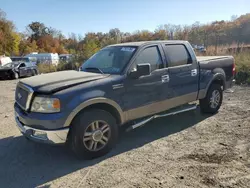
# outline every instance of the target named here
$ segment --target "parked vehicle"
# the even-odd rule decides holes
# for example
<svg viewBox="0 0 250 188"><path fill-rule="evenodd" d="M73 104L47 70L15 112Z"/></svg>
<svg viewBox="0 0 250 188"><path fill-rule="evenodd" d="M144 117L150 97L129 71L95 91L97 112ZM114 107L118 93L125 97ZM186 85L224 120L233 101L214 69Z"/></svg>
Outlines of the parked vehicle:
<svg viewBox="0 0 250 188"><path fill-rule="evenodd" d="M12 62L18 62L22 61L23 62L36 64L37 62L37 58L35 57L22 57L14 56L12 57L11 58Z"/></svg>
<svg viewBox="0 0 250 188"><path fill-rule="evenodd" d="M33 64L31 63L17 62L13 62L11 63L5 64L5 65L0 67L0 78L5 79L17 79L21 77L25 77L37 75L38 73L37 67Z"/></svg>
<svg viewBox="0 0 250 188"><path fill-rule="evenodd" d="M198 100L200 101L200 108L203 113L217 113L222 103L223 91L232 86L235 73L235 65L233 56L209 57L196 57L191 45L185 41L152 41L148 42L138 42L117 44L108 46L96 53L83 64L80 71L64 71L37 76L31 79L23 79L17 85L15 97L15 110L17 126L24 136L34 141L57 144L68 143L75 154L82 158L93 158L101 156L110 151L117 141L119 127L123 125L129 125L128 130L136 128L155 118L162 117L196 109L195 105L189 105L177 110L173 108Z"/></svg>
<svg viewBox="0 0 250 188"><path fill-rule="evenodd" d="M60 61L67 62L67 63L72 61L73 57L73 55L71 54L60 54L59 57Z"/></svg>
<svg viewBox="0 0 250 188"><path fill-rule="evenodd" d="M12 62L11 58L6 56L0 56L0 66L4 66L4 65Z"/></svg>
<svg viewBox="0 0 250 188"><path fill-rule="evenodd" d="M31 58L35 58L37 59L37 63L44 63L48 64L57 65L59 62L59 57L57 53L32 53L27 55L24 57Z"/></svg>

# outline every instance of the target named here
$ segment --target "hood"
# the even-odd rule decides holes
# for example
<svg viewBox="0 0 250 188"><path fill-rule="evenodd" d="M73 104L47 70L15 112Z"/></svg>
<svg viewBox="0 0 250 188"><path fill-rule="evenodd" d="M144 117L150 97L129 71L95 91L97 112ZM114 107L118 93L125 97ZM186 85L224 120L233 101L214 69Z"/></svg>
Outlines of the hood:
<svg viewBox="0 0 250 188"><path fill-rule="evenodd" d="M71 70L73 71L63 71L45 74L40 75L31 77L30 78L22 79L20 82L31 87L35 92L47 94L53 93L73 86L92 81L104 78L110 76L106 74L100 74L80 71L80 72Z"/></svg>
<svg viewBox="0 0 250 188"><path fill-rule="evenodd" d="M12 68L8 67L0 67L0 72L2 72L12 70Z"/></svg>

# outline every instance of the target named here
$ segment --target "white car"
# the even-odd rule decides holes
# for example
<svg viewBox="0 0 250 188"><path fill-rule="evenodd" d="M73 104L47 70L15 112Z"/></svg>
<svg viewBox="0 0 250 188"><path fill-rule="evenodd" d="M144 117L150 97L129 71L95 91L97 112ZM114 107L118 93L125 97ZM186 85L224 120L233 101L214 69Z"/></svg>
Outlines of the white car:
<svg viewBox="0 0 250 188"><path fill-rule="evenodd" d="M3 66L7 64L12 62L11 58L6 56L0 56L0 66Z"/></svg>

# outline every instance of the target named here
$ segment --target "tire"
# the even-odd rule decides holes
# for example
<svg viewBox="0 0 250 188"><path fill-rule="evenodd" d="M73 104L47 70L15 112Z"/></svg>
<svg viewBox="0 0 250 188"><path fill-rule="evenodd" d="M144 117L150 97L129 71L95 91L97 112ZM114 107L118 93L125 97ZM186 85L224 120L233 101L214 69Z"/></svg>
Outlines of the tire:
<svg viewBox="0 0 250 188"><path fill-rule="evenodd" d="M93 109L84 111L77 116L73 121L70 132L69 139L69 145L74 154L80 159L91 159L103 156L107 153L113 148L117 141L118 135L118 127L115 118L108 112L103 110L97 109ZM97 125L96 121L98 123L98 127Z"/></svg>
<svg viewBox="0 0 250 188"><path fill-rule="evenodd" d="M223 96L223 92L222 87L218 84L212 84L209 89L205 98L200 100L200 108L202 113L206 113L213 114L217 113L220 108L221 104L222 104Z"/></svg>
<svg viewBox="0 0 250 188"><path fill-rule="evenodd" d="M37 75L35 70L32 70L32 76L33 76Z"/></svg>
<svg viewBox="0 0 250 188"><path fill-rule="evenodd" d="M13 72L13 79L19 79L19 74L17 72Z"/></svg>

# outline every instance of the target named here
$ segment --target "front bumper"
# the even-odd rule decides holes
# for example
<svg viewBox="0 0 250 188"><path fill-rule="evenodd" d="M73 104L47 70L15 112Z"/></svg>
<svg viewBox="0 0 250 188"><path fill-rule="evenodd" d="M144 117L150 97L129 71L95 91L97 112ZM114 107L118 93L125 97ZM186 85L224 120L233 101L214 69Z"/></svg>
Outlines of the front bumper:
<svg viewBox="0 0 250 188"><path fill-rule="evenodd" d="M19 117L18 113L15 113L15 118L17 125L18 128L23 135L33 141L38 142L50 144L63 144L66 142L69 130L69 128L67 128L56 130L42 130L29 127L23 124L19 121Z"/></svg>

